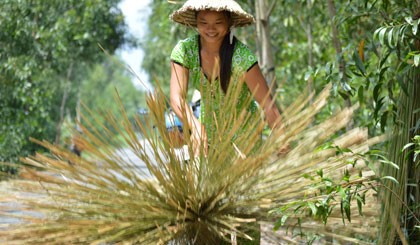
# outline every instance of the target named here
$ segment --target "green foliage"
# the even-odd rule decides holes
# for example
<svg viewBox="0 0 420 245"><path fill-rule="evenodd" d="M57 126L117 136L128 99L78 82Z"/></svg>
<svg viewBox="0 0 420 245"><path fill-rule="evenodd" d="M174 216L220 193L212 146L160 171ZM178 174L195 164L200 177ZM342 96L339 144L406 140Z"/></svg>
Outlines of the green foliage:
<svg viewBox="0 0 420 245"><path fill-rule="evenodd" d="M407 154L409 155L412 154L413 156L413 161L416 162L416 167L419 167L420 161L420 157L419 159L420 153L420 135L416 135L413 139L413 142L409 143L404 146L403 151L407 150Z"/></svg>
<svg viewBox="0 0 420 245"><path fill-rule="evenodd" d="M149 73L151 78L159 84L165 92L165 94L169 94L170 64L170 55L173 48L176 45L177 41L187 37L188 33L192 31L179 25L174 25L169 18L171 12L180 7L180 4L171 4L166 1L151 1L150 7L152 11L148 21L148 27L149 27L147 35L145 35L145 39L141 45L145 52L145 57L142 63L142 67Z"/></svg>
<svg viewBox="0 0 420 245"><path fill-rule="evenodd" d="M80 91L80 99L83 104L83 107L88 108L93 111L106 111L115 114L120 110L119 106L115 102L115 96L118 95L121 99L128 117L132 121L140 108L147 108L145 92L140 91L135 88L128 75L128 72L121 65L121 61L111 57L109 59L100 64L96 64L89 73L81 82ZM107 122L104 120L97 123L107 125Z"/></svg>
<svg viewBox="0 0 420 245"><path fill-rule="evenodd" d="M48 131L51 128L45 127L51 124L51 120L49 116L50 108L51 92L47 89L47 84L42 82L33 83L21 81L24 83L14 86L8 82L0 83L0 125L2 125L0 129L0 162L3 161L17 162L18 156L28 154L34 150L34 146L28 143L28 136L37 137L48 137Z"/></svg>
<svg viewBox="0 0 420 245"><path fill-rule="evenodd" d="M40 0L33 1L25 0L21 1L5 0L0 2L0 61L0 140L0 161L17 162L19 156L24 156L40 148L29 141L29 137L52 140L55 135L64 88L70 89L69 96L74 102L68 106L74 112L75 104L75 96L78 90L77 82L72 83L68 81L77 81L82 73L83 69L91 63L102 60L103 56L97 44L101 43L106 49L112 52L124 42L124 25L122 13L116 8L119 1L113 0L78 0L62 1L54 0L47 3Z"/></svg>
<svg viewBox="0 0 420 245"><path fill-rule="evenodd" d="M284 1L277 21L273 31L280 30L272 36L283 36L273 40L277 47L282 47L276 57L280 64L278 77L286 77L282 102L301 92L299 88L305 87L310 78L314 79L315 90L320 89L326 80L335 83L335 94L340 96L331 99L330 107L326 111L326 115L341 105L343 99L351 99L352 103L360 103L360 109L355 117L355 124L367 126L371 135L375 135L381 132L398 132L394 140L400 142L392 144L395 148L385 150L388 143L383 144L385 152L394 156L380 169L387 169L381 172L384 177L381 182L400 196L396 199L394 194L387 194L383 198L385 215L380 238L381 243L394 241L399 224L396 220L403 219L402 225L405 232L409 231L408 240L413 241L418 240L418 233L410 230L417 222L412 215L407 215L401 200L406 200L410 208L419 209L414 203L418 203L418 184L414 187L411 183L419 183L416 166L409 157L403 161L399 152L408 141L407 137L418 130L418 89L410 85L411 81L418 85L418 75L412 69L418 69L420 57L417 43L419 39L418 26L419 7L415 1L333 1L337 9L337 15L333 22L339 29L343 49L339 57L345 61L345 74L341 74L332 50L330 23L325 16L327 12L325 3L313 1L309 9L304 1ZM314 45L313 50L308 50L307 39L308 24L312 26ZM312 51L315 66L311 67L305 61L310 51ZM308 11L292 11L298 8ZM342 207L346 207L348 202L344 201ZM399 238L404 233L399 230ZM412 191L406 193L399 190ZM404 99L404 94L410 97Z"/></svg>
<svg viewBox="0 0 420 245"><path fill-rule="evenodd" d="M390 49L404 48L408 41L412 39L417 36L420 19L413 20L411 16L405 16L405 19L395 19L395 21L400 21L403 23L395 22L391 23L386 26L381 27L374 32L374 37L377 37L382 45L387 47Z"/></svg>
<svg viewBox="0 0 420 245"><path fill-rule="evenodd" d="M274 227L276 230L286 225L286 221L291 215L301 214L302 217L309 216L320 221L326 226L328 222L328 218L332 215L333 211L339 204L342 222L344 225L346 220L351 223L351 218L355 216L352 212L352 205L357 205L358 215L363 216L362 208L366 203L366 194L372 187L376 183L367 181L353 181L363 177L362 171L350 173L349 169L344 169L340 179L336 175L326 176L323 169L319 169L315 175L304 174L303 177L313 181L311 187L318 190L317 198L309 198L288 206L284 206L279 209L274 211L283 217L276 222ZM349 149L342 149L329 143L319 147L318 150L335 149L337 155L346 154L353 152ZM354 168L358 160L352 160L348 163ZM369 153L364 156L360 155L361 158L367 161Z"/></svg>
<svg viewBox="0 0 420 245"><path fill-rule="evenodd" d="M418 122L420 121L417 111L420 106L419 99L420 91L418 71L418 54L420 49L418 32L420 7L419 3L400 1L389 1L382 9L388 15L377 29L374 35L381 45L380 51L382 55L381 65L385 63L386 71L382 72L384 80L383 86L377 90L384 91L388 85L388 95L393 97L394 108L390 111L394 119L394 124L391 129L393 133L393 139L388 149L390 161L394 162L393 166L389 165L383 167L382 174L389 177L390 181L385 183L385 187L382 192L383 198L383 218L380 231L379 242L391 242L400 240L404 243L411 243L419 240L420 234L414 227L420 222L417 218L420 214L418 204L419 200L418 189L419 177L417 173L417 165L414 157L416 152L411 152L406 156L401 154L401 150L414 145L409 144L419 132ZM399 89L399 93L391 93L389 87L394 86Z"/></svg>
<svg viewBox="0 0 420 245"><path fill-rule="evenodd" d="M331 98L330 105L325 112L327 115L338 108L343 106L343 99L350 99L352 103L360 103L361 109L357 114L354 121L356 125L362 125L368 127L372 135L385 131L387 126L395 122L396 95L400 90L401 73L407 68L402 64L398 64L398 57L391 57L378 46L373 34L386 20L381 13L384 4L392 13L386 14L402 13L400 19L408 18L409 14L408 10L415 4L411 1L390 1L386 4L378 1L343 1L333 1L337 10L337 16L331 21L328 17L327 3L312 0L310 6L307 1L282 1L281 8L275 8L272 15L272 33L277 65L276 69L278 80L283 83L280 100L287 104L306 86L309 79L313 79L314 90L319 91L328 81L335 84L334 89L336 97ZM342 51L337 59L331 37L331 25L337 26L342 47ZM344 74L340 72L340 65L337 60L345 60ZM308 42L309 30L314 43L311 50ZM313 60L312 67L308 61L310 54ZM414 57L412 52L411 62L414 62ZM299 8L305 11L294 11Z"/></svg>
<svg viewBox="0 0 420 245"><path fill-rule="evenodd" d="M417 163L417 167L419 166L420 162L420 157L419 159L420 151L420 136L418 135L414 137L414 141L416 145L415 147L414 154L414 161L418 162Z"/></svg>

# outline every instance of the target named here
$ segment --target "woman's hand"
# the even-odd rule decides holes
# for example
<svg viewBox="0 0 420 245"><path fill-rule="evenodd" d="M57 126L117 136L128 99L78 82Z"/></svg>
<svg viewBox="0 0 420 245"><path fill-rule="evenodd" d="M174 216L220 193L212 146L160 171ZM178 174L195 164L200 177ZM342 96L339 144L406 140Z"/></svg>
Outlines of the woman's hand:
<svg viewBox="0 0 420 245"><path fill-rule="evenodd" d="M289 143L290 142L286 142L282 145L280 145L280 146L277 150L277 156L280 157L284 156L290 152L291 151L291 147ZM276 128L272 129L272 131L270 135L272 137L280 136L285 134L284 128L278 126L278 128ZM278 123L277 125L279 125Z"/></svg>
<svg viewBox="0 0 420 245"><path fill-rule="evenodd" d="M194 123L191 129L191 141L193 145L194 155L194 157L198 157L200 154L202 151L206 157L208 153L208 139L206 131L204 125L201 124L198 120L194 120Z"/></svg>
<svg viewBox="0 0 420 245"><path fill-rule="evenodd" d="M199 156L202 150L207 157L208 147L208 140L206 132L203 126L194 115L191 109L186 101L186 97L188 85L189 71L188 69L176 63L172 62L171 65L170 95L170 100L171 106L175 113L180 119L184 123L188 124L189 128L191 131L190 139L192 144L193 144L194 156L195 157Z"/></svg>
<svg viewBox="0 0 420 245"><path fill-rule="evenodd" d="M289 153L291 149L289 144L284 144L286 145L282 145L278 151L277 153L277 157L278 155L279 157L284 156L288 153Z"/></svg>

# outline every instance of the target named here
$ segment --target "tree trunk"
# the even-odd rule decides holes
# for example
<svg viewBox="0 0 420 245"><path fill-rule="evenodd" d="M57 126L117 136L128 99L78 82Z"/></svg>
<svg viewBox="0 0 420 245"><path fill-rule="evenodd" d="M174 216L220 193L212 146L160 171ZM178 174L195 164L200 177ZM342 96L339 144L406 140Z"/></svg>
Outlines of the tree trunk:
<svg viewBox="0 0 420 245"><path fill-rule="evenodd" d="M66 86L64 86L64 91L60 108L60 119L56 127L57 132L56 134L55 143L57 146L60 142L61 134L61 130L64 120L65 112L65 108L68 97L69 90L71 89L71 81L70 79L72 74L73 68L73 63L71 63L67 71L66 82Z"/></svg>
<svg viewBox="0 0 420 245"><path fill-rule="evenodd" d="M411 208L414 214L418 219L413 218L410 212L405 212L406 221L405 228L413 235L409 237L410 244L415 244L416 241L420 241L420 233L419 229L414 227L420 225L420 205L420 192L419 188L420 180L420 172L418 169L417 164L419 164L420 160L414 160L414 156L415 155L411 154L408 160L408 178L406 198L408 203L408 207ZM418 68L414 67L412 68L413 78L413 91L411 107L414 111L420 109L420 73ZM420 112L416 111L418 112L413 112L411 116L410 129L415 129L410 131L410 137L409 142L411 142L415 135L420 135L420 129L417 128L420 122ZM420 51L419 46L416 50ZM415 184L416 186L411 185Z"/></svg>
<svg viewBox="0 0 420 245"><path fill-rule="evenodd" d="M388 151L390 155L389 160L399 166L399 170L389 166L384 166L382 173L383 176L391 176L398 181L398 185L390 181L384 183L385 188L381 198L383 203L384 214L382 218L382 230L379 244L385 243L392 244L395 239L399 237L398 243L407 244L411 244L410 240L415 242L418 238L414 226L419 224L418 219L413 214L419 215L419 192L418 187L412 188L412 183L419 183L419 174L413 160L413 155L409 153L410 149L408 149L401 154L401 150L409 143L410 143L415 135L420 133L418 129L414 131L416 124L420 118L419 114L414 111L420 107L420 78L418 69L412 68L405 77L404 82L406 84L408 93L402 92L400 94L398 108L398 115L399 123L394 126L391 144ZM402 226L407 233L404 234Z"/></svg>
<svg viewBox="0 0 420 245"><path fill-rule="evenodd" d="M398 124L393 127L393 137L388 151L390 155L389 160L397 165L399 169L388 166L384 166L382 173L383 176L392 176L398 181L398 185L388 182L383 183L385 188L382 194L383 216L381 221L382 225L379 240L379 244L384 242L388 243L417 244L416 242L420 241L420 231L414 227L420 225L420 192L419 188L420 178L420 173L417 166L420 160L414 161L413 147L406 149L402 154L401 150L408 144L413 142L413 137L420 134L420 130L418 126L420 122L420 114L418 110L420 107L420 69L417 67L412 67L408 73L404 75L404 82L407 87L407 93L401 91L398 101ZM414 51L420 51L420 40L414 40ZM420 14L420 2L417 11ZM413 20L417 17L415 12Z"/></svg>
<svg viewBox="0 0 420 245"><path fill-rule="evenodd" d="M406 220L405 227L409 233L414 234L409 237L409 242L413 244L416 242L420 241L420 232L418 228L416 230L415 226L420 226L420 205L420 191L419 187L420 183L420 173L417 166L420 162L418 158L415 162L413 153L411 153L408 162L408 178L406 198L408 203L408 207L412 209L414 216L418 218L416 220L410 213L406 211L405 214ZM414 112L411 115L409 125L410 129L410 135L409 142L411 142L415 135L420 135L420 128L418 128L420 124L420 112L418 111L420 107L420 72L418 67L412 67L412 77L411 77L413 85L411 105L410 106ZM420 40L414 40L414 51L420 52ZM420 1L418 1L418 7L413 19L420 19ZM416 186L411 185L413 182Z"/></svg>
<svg viewBox="0 0 420 245"><path fill-rule="evenodd" d="M334 20L336 16L336 9L333 0L329 0L327 1L328 5L328 9L330 17L331 24L332 30L332 36L333 44L335 48L336 54L338 58L339 70L340 74L342 78L342 83L346 83L347 80L346 75L346 64L344 59L342 55L342 47L341 42L339 36L339 31L336 24L335 24ZM347 96L347 98L345 98L345 106L347 107L351 107L352 103L351 104L350 96ZM351 120L345 129L349 130L353 128L354 124L353 120Z"/></svg>
<svg viewBox="0 0 420 245"><path fill-rule="evenodd" d="M260 65L263 74L268 84L271 89L271 94L274 95L276 91L275 74L275 67L274 63L273 52L270 40L269 19L272 11L275 6L276 0L273 1L269 9L266 0L255 0L256 16L257 42L258 56Z"/></svg>
<svg viewBox="0 0 420 245"><path fill-rule="evenodd" d="M312 0L307 0L308 20L306 26L306 31L308 47L308 66L312 69L314 68L313 49L313 43L312 24L312 19L311 17L312 13L311 8L312 10ZM307 83L308 92L311 93L314 89L314 87L313 76L310 76Z"/></svg>

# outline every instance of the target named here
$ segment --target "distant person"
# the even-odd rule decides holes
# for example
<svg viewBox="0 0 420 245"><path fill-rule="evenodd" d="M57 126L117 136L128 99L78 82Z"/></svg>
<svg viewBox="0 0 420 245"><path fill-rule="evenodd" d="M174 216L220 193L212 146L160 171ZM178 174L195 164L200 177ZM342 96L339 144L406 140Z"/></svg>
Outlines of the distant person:
<svg viewBox="0 0 420 245"><path fill-rule="evenodd" d="M84 148L80 138L82 133L80 126L77 126L76 129L77 132L72 135L70 148L71 152L72 152L78 156L81 157L82 152Z"/></svg>

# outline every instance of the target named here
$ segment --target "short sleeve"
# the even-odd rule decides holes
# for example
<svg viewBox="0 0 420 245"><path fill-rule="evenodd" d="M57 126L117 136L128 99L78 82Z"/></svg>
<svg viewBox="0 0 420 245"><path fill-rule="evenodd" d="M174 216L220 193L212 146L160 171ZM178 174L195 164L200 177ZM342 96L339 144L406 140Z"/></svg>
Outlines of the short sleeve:
<svg viewBox="0 0 420 245"><path fill-rule="evenodd" d="M240 73L244 73L251 69L252 67L258 63L258 60L255 54L244 44L240 42L238 42L232 59L233 69Z"/></svg>
<svg viewBox="0 0 420 245"><path fill-rule="evenodd" d="M196 55L194 51L197 48L193 45L197 42L196 41L194 37L192 37L179 41L172 51L170 58L171 60L172 61L185 67L189 69L193 68L195 60L197 59Z"/></svg>
<svg viewBox="0 0 420 245"><path fill-rule="evenodd" d="M186 65L185 50L184 43L181 41L177 43L177 44L172 51L170 58L171 60L172 61L185 67Z"/></svg>

